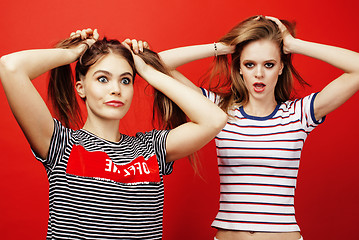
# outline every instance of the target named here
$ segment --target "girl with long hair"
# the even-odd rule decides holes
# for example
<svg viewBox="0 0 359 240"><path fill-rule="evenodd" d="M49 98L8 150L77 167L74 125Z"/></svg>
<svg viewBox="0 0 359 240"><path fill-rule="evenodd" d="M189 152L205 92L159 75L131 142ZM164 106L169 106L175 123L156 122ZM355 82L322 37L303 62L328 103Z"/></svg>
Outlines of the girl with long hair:
<svg viewBox="0 0 359 240"><path fill-rule="evenodd" d="M45 167L49 182L49 214L47 239L162 239L163 202L164 198L163 176L172 172L172 162L191 154L209 142L223 127L228 116L218 107L200 94L175 80L163 66L157 54L147 49L140 51L135 47L136 55L130 50L138 41L120 43L116 40L98 39L99 35L96 30L86 29L73 34L54 49L39 49L18 52L1 57L0 64L0 73L1 81L11 109L30 145L35 156ZM132 101L134 80L137 73L156 89L168 97L186 114L190 122L175 122L173 130L155 130L130 136L119 133L120 120L126 115ZM48 108L31 82L35 78L52 69L48 93L53 100L54 107L59 116L59 120L53 119ZM81 117L76 99L76 92L85 102L87 113L86 121L81 126ZM77 61L75 71L74 82L69 64ZM168 113L165 119L171 119L172 109ZM79 126L82 128L74 131L71 127Z"/></svg>
<svg viewBox="0 0 359 240"><path fill-rule="evenodd" d="M303 239L296 221L294 206L294 196L301 152L307 136L313 129L324 121L326 115L335 110L359 90L359 54L345 49L300 40L294 37L294 27L288 22L279 20L273 17L253 16L238 24L216 43L185 47L165 51L160 53L161 58L171 70L183 64L206 57L217 56L210 75L212 80L209 90L197 87L189 81L183 82L218 104L229 116L227 124L215 138L220 178L220 204L218 213L212 225L218 229L215 239L224 240L285 240ZM302 84L306 84L294 68L292 62L292 54L300 54L324 61L342 70L344 74L328 84L322 91L300 98L294 98L293 83L293 76Z"/></svg>

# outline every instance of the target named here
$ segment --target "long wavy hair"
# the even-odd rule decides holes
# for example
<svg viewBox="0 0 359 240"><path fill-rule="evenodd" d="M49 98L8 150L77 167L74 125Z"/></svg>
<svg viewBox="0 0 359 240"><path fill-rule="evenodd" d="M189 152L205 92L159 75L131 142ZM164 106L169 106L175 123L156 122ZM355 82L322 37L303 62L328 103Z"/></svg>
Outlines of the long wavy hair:
<svg viewBox="0 0 359 240"><path fill-rule="evenodd" d="M218 41L228 45L235 45L235 51L231 56L221 55L216 58L210 73L210 90L214 91L222 96L219 106L228 113L231 108L235 105L239 106L243 106L249 102L249 94L244 82L243 78L240 73L240 64L242 49L251 42L265 39L273 42L277 44L281 50L280 56L284 67L281 75L279 75L277 84L275 88L275 98L277 102L283 102L293 98L294 89L293 86L293 75L298 80L301 85L309 85L302 78L293 66L291 54L284 54L283 49L283 41L282 34L276 23L262 16L252 16L238 24ZM281 20L291 34L295 37L295 25L285 20ZM217 78L219 80L215 85L212 80Z"/></svg>
<svg viewBox="0 0 359 240"><path fill-rule="evenodd" d="M72 70L70 65L65 65L51 70L48 88L48 95L53 107L55 114L66 127L80 128L84 123L79 105L77 101L76 93L74 85L75 81L79 81L81 76L85 76L91 66L95 64L99 59L108 54L113 53L120 55L127 60L133 71L134 79L136 74L135 64L131 53L126 47L117 40L109 40L105 38L97 41L80 56L76 64L75 71L75 78L73 75ZM186 122L187 120L186 116L180 108L175 103L162 93L154 89L153 120L155 123L157 121L162 129L172 129ZM164 74L170 75L169 71L162 62L158 54L153 51L145 48L139 55L145 62ZM60 42L55 46L58 48L69 48L77 45L81 43L81 39L77 38L69 38Z"/></svg>

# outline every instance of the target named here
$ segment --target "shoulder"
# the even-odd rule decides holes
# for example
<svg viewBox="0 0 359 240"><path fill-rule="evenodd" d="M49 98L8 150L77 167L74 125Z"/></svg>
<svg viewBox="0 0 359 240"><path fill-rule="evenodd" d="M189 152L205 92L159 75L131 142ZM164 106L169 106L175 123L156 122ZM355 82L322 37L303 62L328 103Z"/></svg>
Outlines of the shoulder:
<svg viewBox="0 0 359 240"><path fill-rule="evenodd" d="M201 87L200 89L201 89L203 95L210 100L215 103L218 104L221 100L222 99L221 94L211 91L210 91L206 89Z"/></svg>
<svg viewBox="0 0 359 240"><path fill-rule="evenodd" d="M128 136L127 137L133 141L140 142L152 142L161 139L166 138L169 132L169 130L161 130L153 129L153 130L145 132L139 132L135 134L136 135L132 137Z"/></svg>
<svg viewBox="0 0 359 240"><path fill-rule="evenodd" d="M318 93L312 93L306 96L301 98L297 98L283 102L280 105L280 109L285 110L287 110L295 108L299 106L309 105L312 104L317 94Z"/></svg>

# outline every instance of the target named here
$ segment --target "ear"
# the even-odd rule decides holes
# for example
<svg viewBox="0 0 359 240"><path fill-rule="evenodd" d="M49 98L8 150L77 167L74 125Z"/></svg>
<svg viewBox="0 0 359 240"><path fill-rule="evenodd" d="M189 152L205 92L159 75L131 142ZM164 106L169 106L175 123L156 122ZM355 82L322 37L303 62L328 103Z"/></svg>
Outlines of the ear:
<svg viewBox="0 0 359 240"><path fill-rule="evenodd" d="M281 66L279 71L279 75L281 75L283 70L284 66L283 62L281 62Z"/></svg>
<svg viewBox="0 0 359 240"><path fill-rule="evenodd" d="M241 68L239 70L240 75L243 75Z"/></svg>
<svg viewBox="0 0 359 240"><path fill-rule="evenodd" d="M75 86L75 87L77 91L77 92L81 98L85 98L86 96L84 86L84 81L82 80L78 81L76 81Z"/></svg>

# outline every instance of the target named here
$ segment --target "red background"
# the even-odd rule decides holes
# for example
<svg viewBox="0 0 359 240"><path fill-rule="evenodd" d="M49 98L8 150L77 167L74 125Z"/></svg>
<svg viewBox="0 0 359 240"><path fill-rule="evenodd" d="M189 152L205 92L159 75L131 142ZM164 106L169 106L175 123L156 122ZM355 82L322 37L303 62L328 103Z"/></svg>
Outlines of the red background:
<svg viewBox="0 0 359 240"><path fill-rule="evenodd" d="M219 1L173 0L131 1L127 0L95 1L42 0L36 1L15 0L0 2L0 55L25 49L50 47L57 41L68 36L70 32L87 27L98 28L101 35L122 40L127 37L147 40L156 51L187 45L214 42L238 22L250 16L258 14L269 15L296 21L298 38L339 46L359 52L358 14L359 4L357 0L327 1L247 1L235 0ZM358 204L359 200L358 158L358 113L359 94L355 94L348 102L328 116L324 124L310 134L303 151L295 202L298 221L305 239L356 239L359 210ZM46 235L48 211L48 184L45 171L41 164L35 160L26 141L9 108L2 87L0 87L0 151L2 155L0 162L0 239L44 239ZM203 179L194 174L187 160L181 160L175 163L174 172L165 179L164 239L213 239L215 232L210 226L218 207L218 171L216 165L214 142L210 142L199 154L203 167L201 171ZM137 78L135 96L131 110L121 123L121 128L124 133L149 130L151 126L151 103L148 91L144 93L145 82ZM295 65L305 79L312 84L312 88L306 88L302 94L319 91L342 72L324 63L302 56L294 56ZM190 63L179 69L196 83L207 69L211 59ZM46 99L46 77L41 77L33 82Z"/></svg>

